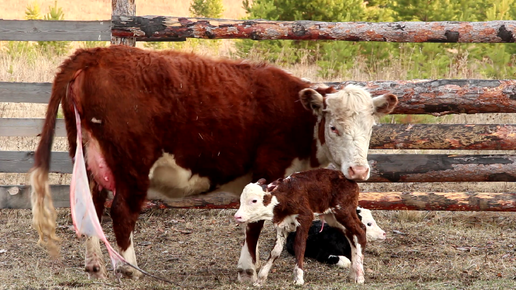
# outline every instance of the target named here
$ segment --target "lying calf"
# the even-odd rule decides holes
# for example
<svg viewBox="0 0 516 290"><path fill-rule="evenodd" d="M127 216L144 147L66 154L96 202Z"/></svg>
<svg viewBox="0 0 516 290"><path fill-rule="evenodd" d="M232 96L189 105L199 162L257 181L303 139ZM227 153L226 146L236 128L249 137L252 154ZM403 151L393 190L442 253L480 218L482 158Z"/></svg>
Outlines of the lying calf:
<svg viewBox="0 0 516 290"><path fill-rule="evenodd" d="M353 280L358 283L364 283L363 258L363 250L366 245L366 236L365 227L360 220L356 211L358 204L359 189L357 183L346 179L340 171L325 169L317 169L294 174L284 179L279 179L267 185L264 179L249 184L244 188L240 200L241 204L234 217L240 223L250 223L262 220L272 220L277 232L276 242L267 261L258 274L258 279L254 285L261 285L266 279L274 261L281 253L288 234L297 230L294 245L296 264L294 271L294 283L300 285L304 284L303 260L308 233L315 215L343 233L351 246L352 268L350 275Z"/></svg>
<svg viewBox="0 0 516 290"><path fill-rule="evenodd" d="M325 225L320 221L314 221L308 233L308 237L306 243L305 257L313 258L320 262L330 264L334 264L345 269L351 265L351 248L348 241L339 229ZM382 240L386 238L386 233L376 223L372 215L370 210L357 207L357 213L362 222L366 227L366 237L368 242L378 240ZM294 256L295 232L288 234L286 245L287 251Z"/></svg>

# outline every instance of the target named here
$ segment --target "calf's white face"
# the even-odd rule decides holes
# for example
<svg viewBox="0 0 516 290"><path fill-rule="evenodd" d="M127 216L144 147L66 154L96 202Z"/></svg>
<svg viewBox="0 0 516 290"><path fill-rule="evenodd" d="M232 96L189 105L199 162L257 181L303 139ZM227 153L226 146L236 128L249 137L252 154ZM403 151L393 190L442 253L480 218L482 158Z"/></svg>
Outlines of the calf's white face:
<svg viewBox="0 0 516 290"><path fill-rule="evenodd" d="M234 216L235 220L240 223L245 223L256 222L260 220L272 220L273 216L273 210L275 206L279 203L276 198L269 193L264 191L261 186L257 183L250 183L244 187L243 191L240 197L240 206L238 210ZM264 204L264 200L268 200L267 204Z"/></svg>
<svg viewBox="0 0 516 290"><path fill-rule="evenodd" d="M374 98L364 88L353 85L349 85L334 94L327 94L325 98L313 89L305 89L300 92L301 101L305 108L310 109L318 118L318 122L315 128L315 137L317 141L318 152L317 157L322 164L333 163L339 168L348 179L355 180L368 180L370 173L367 157L372 130L378 118L391 112L398 102L397 97L391 94L379 96Z"/></svg>
<svg viewBox="0 0 516 290"><path fill-rule="evenodd" d="M367 241L383 240L386 239L386 234L377 224L372 215L370 210L361 208L360 207L356 209L360 211L359 216L360 214L362 222L366 227L366 235Z"/></svg>

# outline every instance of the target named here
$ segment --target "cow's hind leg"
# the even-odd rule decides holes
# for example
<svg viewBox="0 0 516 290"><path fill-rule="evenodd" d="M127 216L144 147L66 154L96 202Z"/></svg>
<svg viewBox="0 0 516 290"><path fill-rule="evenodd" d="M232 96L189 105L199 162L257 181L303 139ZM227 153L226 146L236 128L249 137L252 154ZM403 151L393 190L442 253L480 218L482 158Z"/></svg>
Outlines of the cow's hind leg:
<svg viewBox="0 0 516 290"><path fill-rule="evenodd" d="M245 239L244 245L243 245L237 267L238 275L238 282L255 282L257 279L257 270L259 267L259 263L258 244L259 236L263 227L264 221L257 221L259 222L251 223L247 224L246 228Z"/></svg>
<svg viewBox="0 0 516 290"><path fill-rule="evenodd" d="M101 250L99 237L87 237L85 244L85 270L91 278L105 279L107 277L107 273L105 264ZM98 184L94 180L89 174L90 185L90 189L92 194L92 197L99 222L102 220L104 209L104 205L107 198L107 190L100 188Z"/></svg>
<svg viewBox="0 0 516 290"><path fill-rule="evenodd" d="M134 248L133 237L134 228L144 202L149 183L148 179L143 180L132 177L123 180L126 182L117 182L117 191L114 198L111 209L111 215L113 222L113 228L117 243L120 249L120 254L132 265L137 266L136 256ZM143 274L128 265L124 265L117 269L124 277L137 279Z"/></svg>

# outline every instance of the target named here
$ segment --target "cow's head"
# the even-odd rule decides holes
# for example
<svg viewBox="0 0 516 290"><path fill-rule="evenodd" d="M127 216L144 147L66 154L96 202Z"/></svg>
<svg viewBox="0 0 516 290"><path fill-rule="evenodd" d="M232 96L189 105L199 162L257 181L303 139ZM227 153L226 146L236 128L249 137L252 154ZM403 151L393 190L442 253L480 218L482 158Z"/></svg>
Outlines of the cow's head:
<svg viewBox="0 0 516 290"><path fill-rule="evenodd" d="M385 231L380 228L377 224L372 215L370 210L358 207L357 209L357 213L359 216L362 222L366 227L366 235L367 241L383 240L386 239L386 235Z"/></svg>
<svg viewBox="0 0 516 290"><path fill-rule="evenodd" d="M373 126L378 118L391 112L398 102L397 96L390 94L383 95L372 98L369 92L363 88L355 85L348 85L343 89L334 93L326 94L324 98L317 90L309 88L300 91L300 99L305 108L312 111L318 120L315 129L315 138L317 138L317 158L321 164L332 163L338 167L349 180L367 180L370 174L367 156Z"/></svg>
<svg viewBox="0 0 516 290"><path fill-rule="evenodd" d="M278 204L277 198L269 192L265 190L265 184L261 180L256 183L251 183L245 186L240 197L240 206L234 217L237 222L244 223L255 222L261 220L272 220L274 207Z"/></svg>

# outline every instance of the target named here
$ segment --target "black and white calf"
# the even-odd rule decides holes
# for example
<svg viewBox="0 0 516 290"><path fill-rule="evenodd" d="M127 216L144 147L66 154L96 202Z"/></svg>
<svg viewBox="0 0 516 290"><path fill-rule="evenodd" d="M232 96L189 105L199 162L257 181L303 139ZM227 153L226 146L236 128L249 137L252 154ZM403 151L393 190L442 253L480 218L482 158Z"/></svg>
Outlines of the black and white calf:
<svg viewBox="0 0 516 290"><path fill-rule="evenodd" d="M335 265L344 268L348 268L351 264L351 247L348 241L339 229L327 225L323 225L323 221L314 221L308 233L308 237L306 243L305 257L313 258L320 262ZM372 215L370 210L357 207L357 213L362 222L366 227L366 237L368 242L379 240L384 240L387 234L377 224ZM286 245L287 250L290 254L295 255L294 247L296 232L288 234Z"/></svg>
<svg viewBox="0 0 516 290"><path fill-rule="evenodd" d="M351 278L357 283L364 283L363 258L363 250L366 245L366 229L358 217L356 210L358 203L359 189L357 183L346 179L342 172L328 169L318 169L293 174L285 179L279 179L267 185L264 179L248 184L244 189L241 196L239 209L235 214L236 221L243 223L252 223L264 220L271 220L277 231L276 242L266 263L260 270L255 285L259 286L264 283L275 259L279 257L281 253L288 234L297 230L294 245L296 264L294 271L294 283L300 285L304 284L304 277L303 265L307 236L313 220L316 216L341 231L349 242L351 249L352 265L350 273Z"/></svg>

